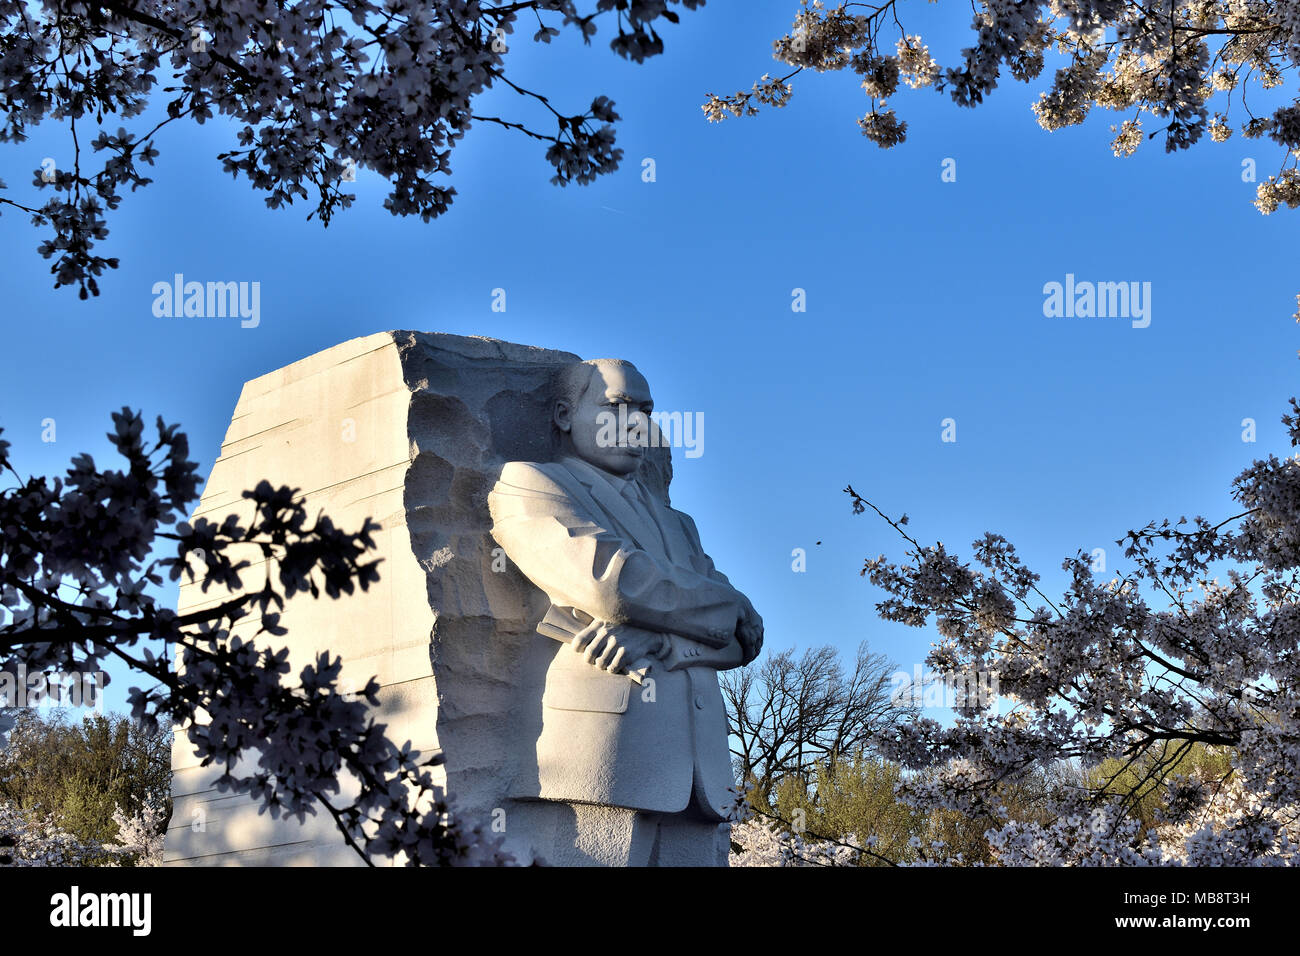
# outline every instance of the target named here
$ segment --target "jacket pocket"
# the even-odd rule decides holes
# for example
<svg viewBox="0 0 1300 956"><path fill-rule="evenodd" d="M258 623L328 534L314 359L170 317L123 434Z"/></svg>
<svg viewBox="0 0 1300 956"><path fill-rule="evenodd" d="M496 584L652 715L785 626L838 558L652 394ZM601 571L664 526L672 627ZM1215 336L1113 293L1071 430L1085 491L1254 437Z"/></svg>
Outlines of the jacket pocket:
<svg viewBox="0 0 1300 956"><path fill-rule="evenodd" d="M542 703L544 707L559 710L621 714L626 712L629 703L631 680L627 676L602 674L591 667L592 674L586 674L553 667L547 677Z"/></svg>

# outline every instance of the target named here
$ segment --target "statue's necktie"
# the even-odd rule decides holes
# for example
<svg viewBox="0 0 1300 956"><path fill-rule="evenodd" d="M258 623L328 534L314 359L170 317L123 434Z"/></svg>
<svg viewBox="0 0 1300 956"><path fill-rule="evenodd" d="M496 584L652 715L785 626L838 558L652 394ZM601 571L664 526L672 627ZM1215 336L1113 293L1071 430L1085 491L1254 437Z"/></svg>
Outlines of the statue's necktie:
<svg viewBox="0 0 1300 956"><path fill-rule="evenodd" d="M641 485L635 478L624 480L620 493L643 523L654 533L653 541L666 551L666 545L658 524L657 516L651 505L645 492Z"/></svg>

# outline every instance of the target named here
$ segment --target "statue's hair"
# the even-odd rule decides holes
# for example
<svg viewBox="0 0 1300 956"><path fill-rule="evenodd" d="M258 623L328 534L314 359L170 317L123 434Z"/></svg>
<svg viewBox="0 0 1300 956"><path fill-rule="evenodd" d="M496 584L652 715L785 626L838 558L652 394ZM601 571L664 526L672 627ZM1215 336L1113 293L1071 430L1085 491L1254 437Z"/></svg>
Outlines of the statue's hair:
<svg viewBox="0 0 1300 956"><path fill-rule="evenodd" d="M561 368L557 376L555 391L555 401L565 401L571 408L576 407L589 387L597 367L608 366L637 368L630 362L623 359L593 359L568 365Z"/></svg>

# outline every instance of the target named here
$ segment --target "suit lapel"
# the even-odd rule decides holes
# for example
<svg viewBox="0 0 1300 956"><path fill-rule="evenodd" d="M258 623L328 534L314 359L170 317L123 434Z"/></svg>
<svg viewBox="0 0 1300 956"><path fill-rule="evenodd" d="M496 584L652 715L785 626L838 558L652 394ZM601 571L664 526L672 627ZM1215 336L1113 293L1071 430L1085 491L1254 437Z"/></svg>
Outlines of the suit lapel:
<svg viewBox="0 0 1300 956"><path fill-rule="evenodd" d="M611 483L596 473L593 467L577 459L567 458L559 463L571 474L609 519L617 526L614 530L627 537L638 547L653 554L666 557L662 536L623 496L616 491Z"/></svg>

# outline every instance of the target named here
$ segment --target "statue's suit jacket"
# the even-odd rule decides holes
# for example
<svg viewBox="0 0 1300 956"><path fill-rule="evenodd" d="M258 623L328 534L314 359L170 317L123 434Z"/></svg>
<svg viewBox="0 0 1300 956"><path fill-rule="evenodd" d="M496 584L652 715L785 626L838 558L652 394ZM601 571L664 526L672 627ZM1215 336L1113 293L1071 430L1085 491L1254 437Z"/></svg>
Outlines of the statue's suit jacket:
<svg viewBox="0 0 1300 956"><path fill-rule="evenodd" d="M601 472L576 458L549 463L508 462L489 497L494 536L512 562L551 600L525 663L518 730L524 744L511 796L599 804L656 812L679 812L693 802L696 810L718 819L733 797L727 722L716 670L740 664L740 649L734 635L738 613L737 595L702 548L694 521L649 492L637 508ZM645 684L599 670L563 642L595 618L609 623L617 634L645 630L672 635L676 670L656 660ZM693 666L684 663L696 658L709 664Z"/></svg>

